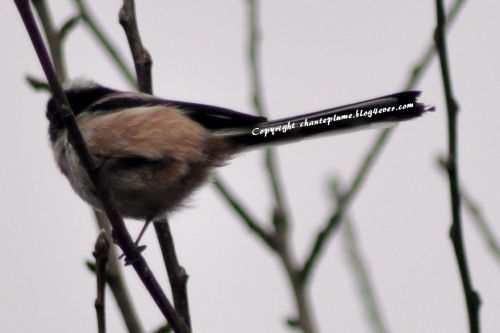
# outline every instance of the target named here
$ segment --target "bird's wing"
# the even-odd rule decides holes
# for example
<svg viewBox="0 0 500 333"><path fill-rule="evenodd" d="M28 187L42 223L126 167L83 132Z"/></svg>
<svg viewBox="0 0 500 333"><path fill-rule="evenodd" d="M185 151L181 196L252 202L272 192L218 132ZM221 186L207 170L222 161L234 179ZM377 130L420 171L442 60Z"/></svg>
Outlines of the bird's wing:
<svg viewBox="0 0 500 333"><path fill-rule="evenodd" d="M147 94L127 93L117 93L105 98L94 104L89 109L89 111L106 110L113 110L122 108L146 106L165 106L172 107L179 110L191 119L208 129L213 130L218 130L230 128L250 127L250 126L261 123L267 120L266 118L243 113L220 107L195 103L161 99Z"/></svg>
<svg viewBox="0 0 500 333"><path fill-rule="evenodd" d="M186 115L174 108L163 105L145 106L128 108L117 112L102 113L95 117L91 112L85 112L77 116L77 122L91 153L102 160L119 159L141 159L153 161L169 160L173 159L184 162L197 161L203 159L205 141L209 132L199 124L190 120Z"/></svg>

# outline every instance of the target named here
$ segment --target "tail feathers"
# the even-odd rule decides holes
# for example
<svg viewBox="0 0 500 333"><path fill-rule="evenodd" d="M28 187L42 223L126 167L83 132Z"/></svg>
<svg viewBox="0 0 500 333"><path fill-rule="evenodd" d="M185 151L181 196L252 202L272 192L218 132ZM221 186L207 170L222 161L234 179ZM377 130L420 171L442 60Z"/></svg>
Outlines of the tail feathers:
<svg viewBox="0 0 500 333"><path fill-rule="evenodd" d="M252 127L222 130L216 133L234 144L248 148L258 147L262 145L281 144L295 141L323 134L335 134L349 131L382 126L419 117L425 112L434 111L434 107L428 107L416 101L420 91L407 91L330 109L272 121L268 121L257 124Z"/></svg>

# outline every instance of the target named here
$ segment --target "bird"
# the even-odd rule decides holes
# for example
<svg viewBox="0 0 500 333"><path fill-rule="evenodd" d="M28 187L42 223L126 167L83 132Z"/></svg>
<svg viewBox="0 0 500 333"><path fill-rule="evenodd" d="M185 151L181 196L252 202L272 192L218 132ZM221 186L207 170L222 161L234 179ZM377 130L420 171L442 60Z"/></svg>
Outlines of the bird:
<svg viewBox="0 0 500 333"><path fill-rule="evenodd" d="M406 91L367 100L360 102L277 120L268 120L264 117L252 115L216 106L165 99L144 93L117 90L103 86L92 81L78 80L65 87L64 91L84 140L90 152L96 160L103 182L108 188L119 212L124 217L142 220L146 223L136 242L139 241L150 222L166 216L181 207L192 193L210 179L213 169L226 165L234 156L249 150L298 141L324 134L333 134L390 124L415 118L435 109L417 101L420 91ZM55 100L52 96L47 103L46 116L49 121L49 136L56 163L75 191L82 199L98 210L102 209L98 196L70 141Z"/></svg>

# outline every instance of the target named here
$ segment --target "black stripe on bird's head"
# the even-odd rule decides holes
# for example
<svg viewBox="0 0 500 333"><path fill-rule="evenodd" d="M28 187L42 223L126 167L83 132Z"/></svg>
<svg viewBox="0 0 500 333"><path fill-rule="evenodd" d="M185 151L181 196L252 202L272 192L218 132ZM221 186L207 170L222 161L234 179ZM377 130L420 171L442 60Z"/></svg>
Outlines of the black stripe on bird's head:
<svg viewBox="0 0 500 333"><path fill-rule="evenodd" d="M101 86L93 82L83 81L76 81L66 88L65 89L65 93L74 115L76 116L89 108L94 103L98 100L107 95L116 92L115 90ZM60 132L64 129L64 125L61 114L58 108L54 97L51 97L47 103L46 116L50 123L49 126L49 135L52 142L55 142Z"/></svg>

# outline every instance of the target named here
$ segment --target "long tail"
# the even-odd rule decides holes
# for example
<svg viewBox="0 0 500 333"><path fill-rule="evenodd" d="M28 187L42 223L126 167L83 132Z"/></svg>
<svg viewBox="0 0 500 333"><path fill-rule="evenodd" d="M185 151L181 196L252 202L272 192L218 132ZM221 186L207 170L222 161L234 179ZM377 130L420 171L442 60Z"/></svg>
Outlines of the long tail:
<svg viewBox="0 0 500 333"><path fill-rule="evenodd" d="M263 145L280 144L291 142L323 134L335 134L342 132L382 126L419 117L425 112L434 110L434 107L428 107L416 101L420 91L406 91L339 107L328 109L322 111L271 121L266 121L249 128L242 128L222 130L217 133L235 144L249 149Z"/></svg>

